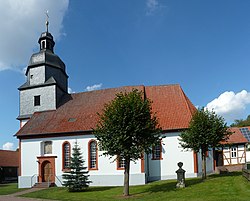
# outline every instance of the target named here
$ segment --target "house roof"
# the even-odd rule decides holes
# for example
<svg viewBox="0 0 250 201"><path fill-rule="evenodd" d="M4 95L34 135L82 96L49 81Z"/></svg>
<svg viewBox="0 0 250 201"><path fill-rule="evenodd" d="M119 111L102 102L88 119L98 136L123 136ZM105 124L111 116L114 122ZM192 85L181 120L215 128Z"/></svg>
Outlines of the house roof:
<svg viewBox="0 0 250 201"><path fill-rule="evenodd" d="M116 94L120 92L131 91L134 89L138 89L144 93L144 97L149 98L152 102L152 109L156 114L159 119L159 123L163 130L171 130L188 128L192 115L197 110L187 97L179 85L163 85L161 86L131 86L99 90L72 94L64 97L63 102L57 110L40 112L34 113L29 121L17 132L16 136L19 137L33 135L60 133L65 133L91 131L95 127L98 121L98 117L97 113L101 113L104 105L113 100Z"/></svg>
<svg viewBox="0 0 250 201"><path fill-rule="evenodd" d="M226 141L220 142L223 144L238 144L247 143L248 141L245 137L240 130L242 128L236 127L232 127L228 129L232 132L232 133Z"/></svg>
<svg viewBox="0 0 250 201"><path fill-rule="evenodd" d="M0 167L18 167L19 165L19 152L17 151L1 150L0 151Z"/></svg>

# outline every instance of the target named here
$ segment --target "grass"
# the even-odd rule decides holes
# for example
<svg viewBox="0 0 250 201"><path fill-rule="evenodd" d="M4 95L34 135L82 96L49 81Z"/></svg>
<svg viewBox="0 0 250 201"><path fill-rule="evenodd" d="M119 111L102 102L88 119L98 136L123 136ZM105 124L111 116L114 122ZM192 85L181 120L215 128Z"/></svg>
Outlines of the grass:
<svg viewBox="0 0 250 201"><path fill-rule="evenodd" d="M170 201L217 201L245 201L250 200L250 183L246 179L242 177L242 173L232 173L225 175L215 175L209 176L207 180L203 182L198 178L185 180L187 187L183 189L175 189L176 181L171 180L167 181L159 181L140 186L130 186L130 193L132 195L127 198L122 196L123 187L90 187L87 191L83 192L72 193L68 192L66 188L52 188L31 193L23 195L27 197L49 199L53 199L65 201L71 200L78 201L82 200L89 201L98 201L127 200L132 201L137 200L148 201L146 200L163 201L167 200Z"/></svg>
<svg viewBox="0 0 250 201"><path fill-rule="evenodd" d="M18 192L26 189L18 189L18 184L16 183L9 183L7 184L0 184L0 195L6 195Z"/></svg>

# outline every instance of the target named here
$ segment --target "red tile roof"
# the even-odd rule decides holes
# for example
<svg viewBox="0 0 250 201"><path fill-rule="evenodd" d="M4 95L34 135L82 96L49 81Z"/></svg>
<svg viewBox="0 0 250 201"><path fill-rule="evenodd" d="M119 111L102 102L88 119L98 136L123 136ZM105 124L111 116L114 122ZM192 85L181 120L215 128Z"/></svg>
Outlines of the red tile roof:
<svg viewBox="0 0 250 201"><path fill-rule="evenodd" d="M40 134L65 133L70 132L78 132L89 131L96 126L98 119L97 113L102 111L104 105L114 99L115 95L120 92L130 91L133 89L137 89L144 92L145 97L153 101L152 106L153 112L156 112L160 124L163 130L170 130L187 128L191 119L192 115L196 110L196 109L184 93L179 85L164 85L160 86L132 86L99 90L94 91L71 94L65 102L57 110L34 113L30 120L17 132L17 138L25 135Z"/></svg>
<svg viewBox="0 0 250 201"><path fill-rule="evenodd" d="M0 151L0 167L18 167L19 165L19 152L17 151L1 150Z"/></svg>
<svg viewBox="0 0 250 201"><path fill-rule="evenodd" d="M230 138L225 141L221 143L223 144L236 144L247 143L248 141L241 132L240 129L241 128L235 127L231 127L233 128L229 128L229 129L233 134L228 137ZM250 127L248 127L249 128L250 130Z"/></svg>

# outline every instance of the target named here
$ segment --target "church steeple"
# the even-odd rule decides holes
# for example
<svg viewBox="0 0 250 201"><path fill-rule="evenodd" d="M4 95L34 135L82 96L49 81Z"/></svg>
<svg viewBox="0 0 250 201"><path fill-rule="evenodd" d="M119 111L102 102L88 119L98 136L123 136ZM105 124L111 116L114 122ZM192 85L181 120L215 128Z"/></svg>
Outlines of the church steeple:
<svg viewBox="0 0 250 201"><path fill-rule="evenodd" d="M54 52L54 47L55 43L53 37L51 33L49 33L48 27L49 23L48 18L48 13L46 13L47 17L46 24L46 31L42 33L38 41L40 48L40 52L34 53L31 57L25 74L27 78L27 80L23 85L18 88L20 92L20 113L18 117L22 125L31 117L34 112L39 112L49 110L55 110L60 104L61 100L64 95L68 94L68 76L65 69L65 65L63 61Z"/></svg>
<svg viewBox="0 0 250 201"><path fill-rule="evenodd" d="M53 39L53 36L50 34L48 30L49 24L48 17L49 19L48 12L47 10L46 14L47 18L45 23L46 27L46 32L43 32L40 37L38 41L38 42L40 45L40 51L43 50L48 50L52 52L53 54L54 52L53 50L55 43Z"/></svg>

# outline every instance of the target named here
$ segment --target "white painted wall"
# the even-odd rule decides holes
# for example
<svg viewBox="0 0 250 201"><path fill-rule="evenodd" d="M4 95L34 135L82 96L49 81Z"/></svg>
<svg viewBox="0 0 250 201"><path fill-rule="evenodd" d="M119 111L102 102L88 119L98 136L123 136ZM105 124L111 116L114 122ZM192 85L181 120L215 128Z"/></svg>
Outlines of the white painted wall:
<svg viewBox="0 0 250 201"><path fill-rule="evenodd" d="M168 133L164 135L165 137L162 141L162 160L152 160L152 154L148 155L148 158L147 173L149 177L149 181L155 180L174 179L177 177L175 172L178 168L177 164L178 162L182 162L183 163L183 167L182 167L186 172L186 177L195 177L196 175L194 172L194 166L193 151L188 151L183 149L179 143L179 137L180 133L179 132L175 132L173 133Z"/></svg>
<svg viewBox="0 0 250 201"><path fill-rule="evenodd" d="M156 180L175 179L176 175L175 171L178 169L177 162L183 162L183 168L186 172L185 177L196 177L198 173L194 173L194 160L193 151L189 150L184 150L179 143L179 132L170 133L164 134L165 137L162 141L162 160L152 160L152 154L145 155L145 173L141 173L141 159L135 162L131 162L130 172L131 176L130 184L133 185L144 184L148 181ZM55 160L55 164L56 176L62 180L62 146L65 141L68 141L71 145L71 152L72 154L72 149L76 141L81 148L86 168L88 165L88 142L93 139L95 139L94 135L82 135L80 136L71 136L51 138L44 138L21 140L21 175L19 178L19 187L26 187L30 185L31 176L38 174L38 168L37 157L42 155L41 147L42 141L52 141L52 156L58 156ZM123 180L124 170L117 170L117 162L111 159L107 156L104 156L102 151L98 151L98 170L89 170L90 179L93 183L90 185L97 186L106 186L110 185L114 186L119 185L123 185ZM213 160L212 151L207 158L207 172L213 171ZM201 160L198 154L198 160L199 172L201 172Z"/></svg>
<svg viewBox="0 0 250 201"><path fill-rule="evenodd" d="M250 162L250 151L246 151L246 162Z"/></svg>
<svg viewBox="0 0 250 201"><path fill-rule="evenodd" d="M224 160L224 165L232 165L241 164L245 164L245 162L249 159L245 157L245 155L244 153L245 147L245 145L239 145L235 146L236 148L236 153L237 153L236 157L232 157L231 148L232 147L224 147L223 150L224 158L223 156ZM248 158L249 156L249 154L246 155ZM245 158L247 159L245 161Z"/></svg>
<svg viewBox="0 0 250 201"><path fill-rule="evenodd" d="M49 138L31 139L21 141L21 175L19 185L19 187L30 185L30 181L28 181L33 175L38 174L38 168L37 157L42 155L41 149L41 145L43 141L52 141L52 154L48 155L57 156L55 159L55 164L56 174L58 178L62 178L63 171L62 170L62 146L65 141L68 141L71 145L71 152L72 154L72 149L76 141L81 148L83 157L85 161L85 166L88 167L88 142L93 139L95 139L93 135L83 135L81 136ZM93 183L90 184L93 186L100 185L123 185L123 180L124 170L117 170L117 163L113 159L109 159L109 157L103 155L101 151L98 151L98 170L89 170L90 179ZM131 162L130 168L131 178L131 185L145 184L145 174L141 172L141 161L139 160L136 162Z"/></svg>

